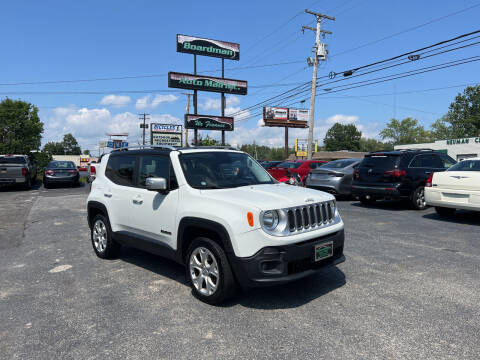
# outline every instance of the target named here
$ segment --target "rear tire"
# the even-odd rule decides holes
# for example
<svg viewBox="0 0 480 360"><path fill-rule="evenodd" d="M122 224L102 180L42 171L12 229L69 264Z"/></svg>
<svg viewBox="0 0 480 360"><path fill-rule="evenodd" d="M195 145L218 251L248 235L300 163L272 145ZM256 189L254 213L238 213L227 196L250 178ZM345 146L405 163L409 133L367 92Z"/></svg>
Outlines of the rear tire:
<svg viewBox="0 0 480 360"><path fill-rule="evenodd" d="M219 304L223 302L234 295L236 288L236 282L225 252L218 244L210 239L203 237L198 237L189 246L185 260L187 282L191 285L193 295L201 301L210 304Z"/></svg>
<svg viewBox="0 0 480 360"><path fill-rule="evenodd" d="M95 252L98 257L106 259L107 258L113 258L118 255L121 247L118 243L113 240L112 235L112 231L108 220L105 216L101 214L97 214L92 221L91 236L92 245Z"/></svg>
<svg viewBox="0 0 480 360"><path fill-rule="evenodd" d="M31 179L29 175L27 173L27 176L25 184L23 186L25 190L30 190L32 186Z"/></svg>
<svg viewBox="0 0 480 360"><path fill-rule="evenodd" d="M376 200L375 198L371 197L368 198L364 195L363 195L359 197L360 202L365 205L371 205L375 204Z"/></svg>
<svg viewBox="0 0 480 360"><path fill-rule="evenodd" d="M439 216L446 217L452 216L455 214L456 210L457 209L452 208L440 207L435 207L435 210Z"/></svg>
<svg viewBox="0 0 480 360"><path fill-rule="evenodd" d="M411 205L413 209L418 210L423 210L427 208L428 207L426 204L425 197L425 193L424 186L419 186L412 194L410 200Z"/></svg>

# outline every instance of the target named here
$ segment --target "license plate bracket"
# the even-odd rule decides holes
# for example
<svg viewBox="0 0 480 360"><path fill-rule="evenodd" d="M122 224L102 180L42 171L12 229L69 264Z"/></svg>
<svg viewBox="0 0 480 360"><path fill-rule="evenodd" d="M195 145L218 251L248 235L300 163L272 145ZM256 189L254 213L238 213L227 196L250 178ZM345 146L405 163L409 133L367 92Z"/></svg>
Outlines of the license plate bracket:
<svg viewBox="0 0 480 360"><path fill-rule="evenodd" d="M332 241L320 244L314 246L314 261L317 262L321 260L326 259L333 256L333 243Z"/></svg>

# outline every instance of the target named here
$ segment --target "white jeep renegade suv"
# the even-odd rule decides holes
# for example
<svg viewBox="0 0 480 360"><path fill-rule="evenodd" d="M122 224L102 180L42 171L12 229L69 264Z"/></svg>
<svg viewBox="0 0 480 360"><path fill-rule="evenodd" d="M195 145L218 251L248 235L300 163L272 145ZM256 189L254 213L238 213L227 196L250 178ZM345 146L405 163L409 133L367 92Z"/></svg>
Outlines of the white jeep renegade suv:
<svg viewBox="0 0 480 360"><path fill-rule="evenodd" d="M114 257L122 244L142 249L174 260L185 265L187 278L196 297L208 303L220 303L233 294L237 284L246 287L265 286L284 283L310 275L320 268L343 263L344 226L332 195L315 190L278 183L249 155L240 151L215 148L186 148L147 147L138 149L121 150L105 155L97 166L96 173L87 202L89 224L94 251L101 258Z"/></svg>

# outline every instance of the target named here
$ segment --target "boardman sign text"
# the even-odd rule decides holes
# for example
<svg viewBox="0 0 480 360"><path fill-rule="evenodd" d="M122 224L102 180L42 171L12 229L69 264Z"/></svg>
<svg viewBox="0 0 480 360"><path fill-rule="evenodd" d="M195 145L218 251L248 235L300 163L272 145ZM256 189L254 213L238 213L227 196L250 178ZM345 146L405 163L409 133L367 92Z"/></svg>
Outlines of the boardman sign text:
<svg viewBox="0 0 480 360"><path fill-rule="evenodd" d="M215 57L233 60L239 60L240 44L234 43L191 36L177 34L177 52L180 52L206 56Z"/></svg>

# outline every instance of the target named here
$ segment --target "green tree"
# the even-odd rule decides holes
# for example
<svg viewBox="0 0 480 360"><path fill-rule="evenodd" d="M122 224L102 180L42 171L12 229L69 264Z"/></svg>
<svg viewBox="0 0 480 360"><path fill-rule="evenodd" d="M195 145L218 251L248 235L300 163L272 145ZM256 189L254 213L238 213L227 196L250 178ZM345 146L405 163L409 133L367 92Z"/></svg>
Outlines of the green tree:
<svg viewBox="0 0 480 360"><path fill-rule="evenodd" d="M472 137L480 135L480 85L466 87L463 94L459 93L449 107L449 110L445 116L441 119L447 130L448 138L457 137ZM442 133L439 135L443 136L446 135Z"/></svg>
<svg viewBox="0 0 480 360"><path fill-rule="evenodd" d="M443 140L455 137L453 133L452 128L448 123L445 118L445 116L439 119L431 125L431 132L435 140Z"/></svg>
<svg viewBox="0 0 480 360"><path fill-rule="evenodd" d="M65 150L64 146L62 142L47 142L44 146L42 151L51 155L63 155L65 154Z"/></svg>
<svg viewBox="0 0 480 360"><path fill-rule="evenodd" d="M51 154L44 151L40 151L32 154L32 156L33 160L37 161L38 165L38 173L41 173L43 170L48 164L52 159L52 155Z"/></svg>
<svg viewBox="0 0 480 360"><path fill-rule="evenodd" d="M410 144L430 142L434 139L431 132L424 129L424 127L418 124L418 120L408 117L402 120L393 119L387 124L386 128L381 131L380 134L381 138L390 142L391 144L396 145Z"/></svg>
<svg viewBox="0 0 480 360"><path fill-rule="evenodd" d="M31 104L20 100L12 100L8 98L0 102L0 154L10 153L23 154L28 154L33 150L39 150L41 141L41 136L43 132L43 125L38 115L38 108Z"/></svg>
<svg viewBox="0 0 480 360"><path fill-rule="evenodd" d="M364 152L369 152L383 150L389 150L394 149L392 145L388 143L384 143L375 139L369 138L361 138L360 140L359 151Z"/></svg>
<svg viewBox="0 0 480 360"><path fill-rule="evenodd" d="M86 149L83 151L84 156L85 155L91 156L89 155L91 155L90 150Z"/></svg>
<svg viewBox="0 0 480 360"><path fill-rule="evenodd" d="M67 155L81 155L81 149L77 141L74 136L70 133L66 134L65 134L62 141L66 156Z"/></svg>
<svg viewBox="0 0 480 360"><path fill-rule="evenodd" d="M328 130L324 139L324 147L326 151L336 151L343 150L358 151L360 146L360 141L362 133L357 128L354 124L349 124L343 125L339 123L336 123Z"/></svg>
<svg viewBox="0 0 480 360"><path fill-rule="evenodd" d="M222 144L216 140L212 138L207 135L204 139L199 133L197 140L197 146L219 146ZM196 145L194 143L194 140L192 140L192 145Z"/></svg>

